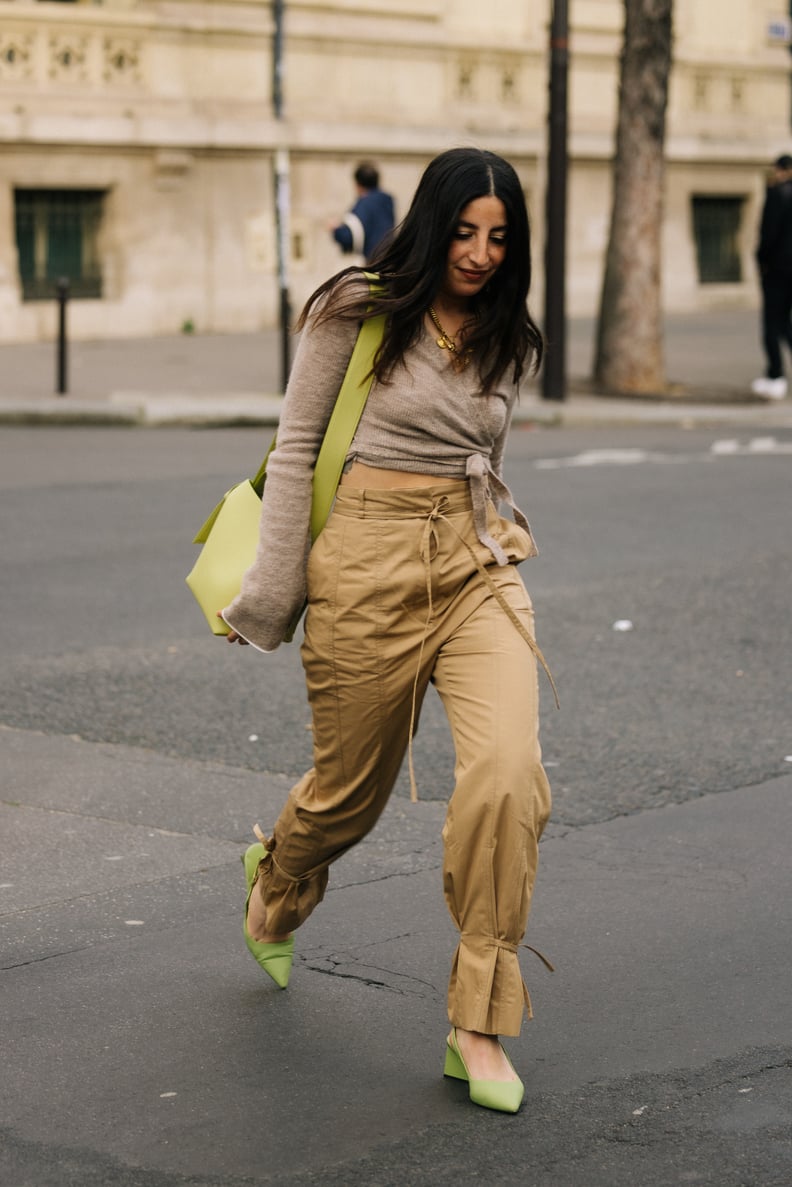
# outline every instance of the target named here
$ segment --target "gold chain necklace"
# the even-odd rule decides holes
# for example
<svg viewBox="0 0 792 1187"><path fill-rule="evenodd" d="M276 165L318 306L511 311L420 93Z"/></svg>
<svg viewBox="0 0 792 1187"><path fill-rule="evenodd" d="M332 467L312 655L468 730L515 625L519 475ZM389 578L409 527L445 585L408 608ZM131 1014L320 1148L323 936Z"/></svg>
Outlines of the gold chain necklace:
<svg viewBox="0 0 792 1187"><path fill-rule="evenodd" d="M469 364L471 351L467 350L462 353L454 340L443 327L433 307L429 305L428 312L431 320L439 334L435 344L442 349L447 349L452 356L452 365L457 370L462 370Z"/></svg>

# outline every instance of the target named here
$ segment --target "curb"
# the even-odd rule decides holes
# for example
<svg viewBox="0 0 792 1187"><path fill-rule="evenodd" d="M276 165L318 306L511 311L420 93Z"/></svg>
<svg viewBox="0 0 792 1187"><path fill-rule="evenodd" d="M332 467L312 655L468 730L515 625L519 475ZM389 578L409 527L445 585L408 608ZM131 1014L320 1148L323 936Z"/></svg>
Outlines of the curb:
<svg viewBox="0 0 792 1187"><path fill-rule="evenodd" d="M113 392L107 399L85 400L60 397L34 401L0 398L0 425L83 425L129 427L217 427L276 426L279 421L282 397L237 393L195 396L181 393L158 395Z"/></svg>
<svg viewBox="0 0 792 1187"><path fill-rule="evenodd" d="M183 393L149 394L117 391L105 399L76 399L69 397L53 397L37 400L0 398L0 425L30 426L181 427L209 428L278 426L283 397L245 393L194 395ZM648 425L687 427L743 424L777 428L792 428L792 400L765 402L727 398L719 402L707 399L697 402L668 399L633 397L614 398L578 393L570 395L565 401L545 401L531 392L516 407L513 420L515 426L543 428Z"/></svg>

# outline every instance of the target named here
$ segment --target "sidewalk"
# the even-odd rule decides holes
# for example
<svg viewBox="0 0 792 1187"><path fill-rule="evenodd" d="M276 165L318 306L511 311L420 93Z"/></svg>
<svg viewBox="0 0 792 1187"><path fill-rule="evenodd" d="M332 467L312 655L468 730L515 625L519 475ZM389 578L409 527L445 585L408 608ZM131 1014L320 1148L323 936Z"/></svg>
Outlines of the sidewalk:
<svg viewBox="0 0 792 1187"><path fill-rule="evenodd" d="M250 814L274 811L284 792L285 779L116 746L42 735L0 730L0 749L9 800L0 810L8 851L9 901L0 922L4 965L5 1071L0 1089L5 1129L0 1147L0 1179L23 1187L252 1187L348 1187L459 1187L476 1183L585 1187L787 1185L790 1180L790 1014L788 1001L790 776L564 832L551 827L545 839L531 937L557 964L553 977L523 955L538 1018L509 1046L528 1091L521 1115L511 1120L471 1108L464 1085L442 1080L446 975L454 938L440 895L439 840L444 804L390 802L376 831L336 866L325 904L301 929L292 981L283 994L255 969L240 940L240 855ZM37 864L43 829L59 840ZM184 802L190 802L190 833L185 833Z"/></svg>
<svg viewBox="0 0 792 1187"><path fill-rule="evenodd" d="M0 423L87 423L147 425L187 424L208 425L277 424L280 408L280 332L270 329L255 334L201 335L77 342L69 344L68 395L55 395L56 356L54 343L0 345ZM666 363L670 394L667 398L613 398L593 394L590 381L595 323L590 319L573 319L569 322L567 360L569 391L566 401L543 401L537 381L530 382L519 406L517 420L547 425L613 423L747 423L769 427L792 427L792 398L768 403L751 397L750 382L762 369L756 313L728 311L666 318Z"/></svg>

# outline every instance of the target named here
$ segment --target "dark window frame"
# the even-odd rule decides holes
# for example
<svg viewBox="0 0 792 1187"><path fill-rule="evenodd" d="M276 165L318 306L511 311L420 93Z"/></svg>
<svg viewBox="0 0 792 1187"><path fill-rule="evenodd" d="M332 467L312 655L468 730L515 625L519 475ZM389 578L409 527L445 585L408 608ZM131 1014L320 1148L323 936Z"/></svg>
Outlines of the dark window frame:
<svg viewBox="0 0 792 1187"><path fill-rule="evenodd" d="M23 301L47 300L53 297L57 281L63 277L68 278L70 295L82 299L101 299L103 294L99 240L107 191L99 189L38 189L17 187L14 191L15 234Z"/></svg>
<svg viewBox="0 0 792 1187"><path fill-rule="evenodd" d="M691 214L699 284L739 284L744 283L740 240L747 199L745 194L698 194L691 195Z"/></svg>

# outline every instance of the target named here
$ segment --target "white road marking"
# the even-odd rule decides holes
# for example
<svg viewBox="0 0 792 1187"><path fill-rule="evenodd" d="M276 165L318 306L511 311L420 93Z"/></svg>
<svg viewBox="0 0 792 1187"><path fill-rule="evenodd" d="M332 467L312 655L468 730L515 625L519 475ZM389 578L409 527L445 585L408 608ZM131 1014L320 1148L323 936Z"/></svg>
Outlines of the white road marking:
<svg viewBox="0 0 792 1187"><path fill-rule="evenodd" d="M773 437L754 437L743 443L733 438L715 440L706 453L669 453L655 452L637 448L617 448L588 450L568 457L536 459L533 463L534 468L546 470L603 466L626 466L644 464L673 464L742 456L760 457L765 456L792 455L792 442L780 441Z"/></svg>
<svg viewBox="0 0 792 1187"><path fill-rule="evenodd" d="M615 449L608 449L590 450L567 458L547 459L539 459L534 463L536 468L547 469L604 465L633 465L649 461L652 456L648 451L640 449Z"/></svg>
<svg viewBox="0 0 792 1187"><path fill-rule="evenodd" d="M729 456L792 454L792 441L787 442L778 440L771 436L750 438L745 444L741 444L739 440L733 439L716 440L712 445L710 450L711 454L718 456L730 455Z"/></svg>

